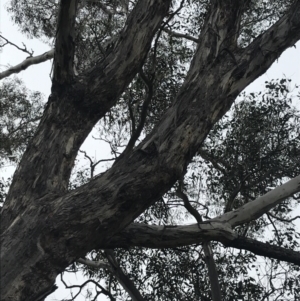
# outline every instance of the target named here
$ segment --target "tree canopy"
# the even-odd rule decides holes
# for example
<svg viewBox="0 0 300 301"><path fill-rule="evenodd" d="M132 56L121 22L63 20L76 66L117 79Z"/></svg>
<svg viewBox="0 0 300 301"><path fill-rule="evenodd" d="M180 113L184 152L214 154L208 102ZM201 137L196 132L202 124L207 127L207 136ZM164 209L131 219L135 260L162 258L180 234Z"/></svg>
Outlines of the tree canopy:
<svg viewBox="0 0 300 301"><path fill-rule="evenodd" d="M270 67L287 48L293 46L300 38L300 1L273 1L227 0L223 1L103 0L19 1L11 0L8 10L21 32L32 38L40 39L49 46L49 52L35 56L27 48L1 35L1 48L9 44L29 55L23 62L0 72L0 167L9 162L17 166L12 180L0 180L1 224L1 300L43 300L56 289L55 280L59 274L81 271L89 278L82 286L66 286L77 291L69 298L74 301L89 283L94 288L85 290L87 300L140 300L296 300L300 298L300 234L294 223L298 219L300 183L300 112L294 105L295 98L300 99L299 87L293 87L288 78L266 81L264 91L247 94L242 91ZM40 92L29 91L18 77L9 77L48 59L53 59L51 95L46 100ZM94 158L91 152L80 150L81 146L92 130L101 147L105 142L111 149L111 158ZM78 164L80 156L89 163L85 168Z"/></svg>

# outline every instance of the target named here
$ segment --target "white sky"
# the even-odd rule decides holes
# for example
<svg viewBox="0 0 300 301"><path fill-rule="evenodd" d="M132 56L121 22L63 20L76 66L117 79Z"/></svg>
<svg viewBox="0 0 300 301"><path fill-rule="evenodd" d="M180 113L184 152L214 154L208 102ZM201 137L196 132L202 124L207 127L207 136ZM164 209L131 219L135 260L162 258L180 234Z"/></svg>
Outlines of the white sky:
<svg viewBox="0 0 300 301"><path fill-rule="evenodd" d="M265 81L284 77L292 79L291 88L296 84L300 84L300 42L298 42L295 48L290 48L283 53L277 62L276 61L267 72L246 88L246 92L257 92L264 89ZM21 47L23 41L29 50L34 49L34 55L38 55L50 50L49 46L42 43L36 40L30 40L25 37L19 32L17 27L11 21L5 7L7 0L2 0L0 8L0 33L6 38ZM22 79L30 90L36 90L42 92L45 96L45 101L50 94L51 84L50 77L51 63L52 62L48 61L42 64L32 66L16 75ZM0 53L0 71L6 70L9 66L13 66L18 64L28 56L12 46L5 46L2 53ZM98 159L111 157L108 146L89 138L88 141L83 145L83 149ZM47 298L48 301L53 300L61 300L69 296L69 291L60 287L59 289ZM77 274L76 276L65 278L69 284L81 283L83 279L81 275ZM0 170L2 176L7 176L13 172L14 167L8 167ZM300 109L300 103L298 99L295 105ZM84 298L77 298L78 301L85 300ZM298 226L300 227L300 222Z"/></svg>

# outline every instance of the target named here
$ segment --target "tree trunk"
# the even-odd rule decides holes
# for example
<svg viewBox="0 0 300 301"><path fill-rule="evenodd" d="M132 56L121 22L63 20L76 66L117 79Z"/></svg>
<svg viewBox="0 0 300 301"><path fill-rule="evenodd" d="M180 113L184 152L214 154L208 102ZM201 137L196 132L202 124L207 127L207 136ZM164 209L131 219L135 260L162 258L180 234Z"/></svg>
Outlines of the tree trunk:
<svg viewBox="0 0 300 301"><path fill-rule="evenodd" d="M294 6L275 24L244 49L237 48L236 41L243 1L211 1L211 6L199 38L199 44L185 81L173 104L153 131L142 143L115 163L111 169L76 190L68 192L67 187L70 174L78 149L95 124L115 103L140 68L150 47L153 37L167 13L170 1L152 1L140 0L130 15L117 43L102 63L79 78L73 76L70 63L65 66L55 65L55 72L60 72L60 68L65 68L61 74L55 74L51 95L36 134L27 149L14 176L7 200L1 213L1 301L42 300L54 289L55 278L70 264L93 249L105 246L147 208L169 190L185 171L188 164L199 148L212 127L228 110L239 93L256 78L266 71L284 50L294 44L300 37L300 1L296 1ZM60 55L65 50L57 41L55 55Z"/></svg>

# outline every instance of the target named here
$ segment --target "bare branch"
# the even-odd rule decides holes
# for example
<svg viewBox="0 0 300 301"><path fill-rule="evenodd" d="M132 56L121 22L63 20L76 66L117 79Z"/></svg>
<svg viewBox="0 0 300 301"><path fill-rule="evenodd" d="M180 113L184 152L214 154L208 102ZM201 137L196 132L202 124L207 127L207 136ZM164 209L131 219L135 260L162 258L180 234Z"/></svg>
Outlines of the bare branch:
<svg viewBox="0 0 300 301"><path fill-rule="evenodd" d="M182 191L182 187L183 185L181 180L180 183L178 190L176 191L176 195L182 199L184 203L184 205L187 210L196 220L199 224L203 222L202 218L198 211L191 205L187 195Z"/></svg>
<svg viewBox="0 0 300 301"><path fill-rule="evenodd" d="M116 158L105 159L101 159L95 162L94 161L90 156L88 156L86 152L82 150L79 150L79 152L83 153L85 158L87 158L89 160L90 170L90 178L91 180L94 176L94 173L95 169L98 164L103 162L114 161L115 159Z"/></svg>
<svg viewBox="0 0 300 301"><path fill-rule="evenodd" d="M117 160L121 159L124 156L132 150L144 127L147 115L147 111L150 103L153 96L153 86L154 74L153 74L151 79L148 79L141 69L140 73L140 76L143 80L146 85L147 89L147 94L146 98L143 103L142 108L142 110L139 123L136 129L135 128L135 120L133 114L132 117L132 124L133 132L129 141L125 149L121 155Z"/></svg>
<svg viewBox="0 0 300 301"><path fill-rule="evenodd" d="M19 50L27 54L28 54L31 58L34 52L33 50L29 51L24 43L23 44L24 48L22 48L11 42L7 39L1 35L0 34L0 38L2 38L5 42L5 43L0 45L0 48L4 47L4 46L9 44L10 45L11 45L15 47Z"/></svg>
<svg viewBox="0 0 300 301"><path fill-rule="evenodd" d="M134 133L136 129L136 124L135 126L136 122L135 117L133 111L132 103L129 100L128 106L130 119L131 121L131 135L133 135L133 133Z"/></svg>
<svg viewBox="0 0 300 301"><path fill-rule="evenodd" d="M112 301L116 299L105 289L101 286L101 284L92 279L89 279L80 285L67 285L63 278L63 273L61 273L61 280L65 287L65 288L70 289L78 288L78 292L73 296L73 294L70 295L72 295L71 299L63 300L66 301L72 301L76 299L78 297L82 290L87 284L92 283L96 286L94 287L101 289L98 292L96 288L96 297L93 299L95 300L98 295L102 293L110 297Z"/></svg>
<svg viewBox="0 0 300 301"><path fill-rule="evenodd" d="M270 213L266 213L268 219L273 227L273 228L275 232L275 236L277 241L280 246L282 243L281 239L276 226L272 219L271 218L269 214Z"/></svg>
<svg viewBox="0 0 300 301"><path fill-rule="evenodd" d="M222 295L218 278L218 274L217 269L213 255L213 251L210 242L204 242L203 244L203 248L205 256L205 262L207 266L211 285L211 292L213 301L218 301L222 300ZM182 198L185 207L191 215L193 215L196 220L197 220L198 224L202 224L203 220L201 216L197 210L190 204L188 197L183 191L183 181L180 181L180 183L179 188L176 193L178 197Z"/></svg>
<svg viewBox="0 0 300 301"><path fill-rule="evenodd" d="M169 29L165 28L162 30L170 35L170 36L178 38L184 38L186 39L194 42L197 43L199 42L199 39L191 36L190 35L177 32L175 32Z"/></svg>
<svg viewBox="0 0 300 301"><path fill-rule="evenodd" d="M114 255L113 250L105 249L105 254L113 270L113 274L117 279L132 299L134 301L145 301L145 300L135 286L132 280L124 273L120 267L118 262Z"/></svg>
<svg viewBox="0 0 300 301"><path fill-rule="evenodd" d="M32 56L27 58L21 63L15 66L11 67L5 71L1 72L0 75L0 80L13 74L19 73L20 72L28 68L29 66L37 64L44 62L53 58L54 54L54 49L37 56Z"/></svg>
<svg viewBox="0 0 300 301"><path fill-rule="evenodd" d="M93 268L99 268L106 269L114 276L115 276L125 290L130 296L134 301L144 301L144 299L136 288L134 284L129 278L122 270L117 260L114 255L112 250L106 249L105 254L107 258L109 263L108 263L101 261L93 261L86 259L81 258L76 261L80 263L81 263Z"/></svg>
<svg viewBox="0 0 300 301"><path fill-rule="evenodd" d="M270 212L268 214L277 220L283 222L287 223L291 223L293 221L297 219L300 219L300 216L296 216L292 218L288 219L282 218L275 215Z"/></svg>

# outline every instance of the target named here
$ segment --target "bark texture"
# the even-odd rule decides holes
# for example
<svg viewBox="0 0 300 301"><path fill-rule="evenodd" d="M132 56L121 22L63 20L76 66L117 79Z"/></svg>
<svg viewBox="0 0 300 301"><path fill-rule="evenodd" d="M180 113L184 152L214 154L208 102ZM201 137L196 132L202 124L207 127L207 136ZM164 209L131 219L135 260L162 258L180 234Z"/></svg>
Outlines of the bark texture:
<svg viewBox="0 0 300 301"><path fill-rule="evenodd" d="M95 124L117 101L121 94L142 66L154 36L168 12L170 0L139 0L130 14L123 30L114 46L102 62L78 78L72 72L74 44L72 38L77 0L62 1L61 12L67 10L68 18L58 18L58 29L54 61L55 70L52 91L43 116L36 133L25 153L14 176L7 200L1 214L1 301L42 300L53 290L56 276L70 264L93 249L110 245L118 246L114 237L128 233L132 240L140 234L128 225L149 206L160 198L184 173L188 164L199 148L212 127L227 111L239 93L254 80L267 70L283 51L300 39L300 1L296 1L282 18L244 49L238 48L236 41L240 18L246 1L235 0L227 1L211 1L210 9L199 37L198 46L185 81L171 107L151 134L146 137L142 143L115 163L111 169L76 190L68 192L67 186L73 164L80 146ZM246 222L245 213L229 212L222 217L198 227L186 226L182 231L188 231L188 235L178 243L173 240L168 246L189 243L194 231L208 240L231 241L236 238L232 228L242 222ZM155 228L150 229L154 235L144 239L145 246L156 247L155 240L163 244L159 236L164 237L164 230L173 231L174 238L180 231L179 227L175 229ZM265 206L252 207L251 218L255 218L271 208L274 203L269 200ZM289 192L280 196L277 202L299 190L299 178Z"/></svg>

